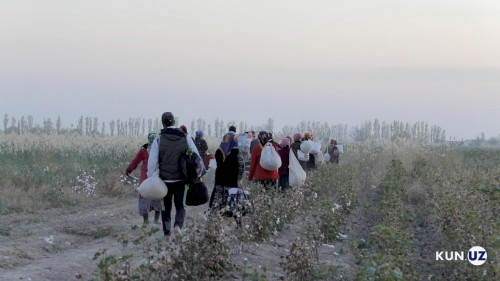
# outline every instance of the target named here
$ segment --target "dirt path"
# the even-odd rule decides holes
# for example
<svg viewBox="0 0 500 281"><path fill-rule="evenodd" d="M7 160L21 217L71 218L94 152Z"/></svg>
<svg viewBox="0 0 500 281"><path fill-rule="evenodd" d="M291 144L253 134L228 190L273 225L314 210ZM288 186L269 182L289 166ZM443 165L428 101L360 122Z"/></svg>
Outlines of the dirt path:
<svg viewBox="0 0 500 281"><path fill-rule="evenodd" d="M134 234L130 226L142 224L142 218L137 215L137 199L133 196L120 199L103 199L90 202L86 205L80 205L69 210L57 209L43 211L36 215L16 214L1 217L0 228L5 230L0 232L0 280L77 280L76 275L81 273L85 279L98 268L92 259L95 253L105 247L111 254L122 254L122 249L114 235L125 233ZM235 268L227 274L224 280L241 280L240 269L246 260L250 268L266 267L269 280L284 280L286 275L281 266L292 242L304 232L307 222L304 218L264 243L249 242L242 253L234 246L232 258ZM326 280L353 280L355 276L355 254L351 248L352 243L359 239L365 239L370 225L369 209L357 207L343 228L347 235L347 239L327 245L322 245L319 249L320 260L327 265L337 268L337 273ZM359 189L359 206L372 206L376 200L373 196L377 192L369 189ZM201 217L206 205L196 207L188 207L187 220ZM231 222L227 222L231 231Z"/></svg>

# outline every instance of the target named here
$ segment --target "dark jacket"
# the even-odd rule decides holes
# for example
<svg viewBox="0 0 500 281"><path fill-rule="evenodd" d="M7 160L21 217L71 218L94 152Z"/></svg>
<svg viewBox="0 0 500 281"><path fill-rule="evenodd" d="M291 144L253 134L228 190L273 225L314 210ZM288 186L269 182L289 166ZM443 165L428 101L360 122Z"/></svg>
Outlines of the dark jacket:
<svg viewBox="0 0 500 281"><path fill-rule="evenodd" d="M238 180L241 180L245 168L244 164L243 159L240 154L238 148L233 148L229 154L224 158L223 152L219 148L215 154L215 159L217 163L217 167L215 173L215 185L218 185L226 187L238 187Z"/></svg>
<svg viewBox="0 0 500 281"><path fill-rule="evenodd" d="M159 146L159 164L160 178L164 180L182 180L183 178L180 172L179 165L179 159L181 154L185 153L188 148L188 144L186 138L186 134L179 129L175 128L167 128L161 130Z"/></svg>
<svg viewBox="0 0 500 281"><path fill-rule="evenodd" d="M195 145L197 148L199 152L201 157L202 157L206 154L208 150L208 146L206 140L200 137L196 137L194 141Z"/></svg>
<svg viewBox="0 0 500 281"><path fill-rule="evenodd" d="M282 166L278 169L279 175L285 175L289 174L289 167L288 169L289 163L289 158L290 148L291 147L287 146L283 148L278 152L281 158Z"/></svg>

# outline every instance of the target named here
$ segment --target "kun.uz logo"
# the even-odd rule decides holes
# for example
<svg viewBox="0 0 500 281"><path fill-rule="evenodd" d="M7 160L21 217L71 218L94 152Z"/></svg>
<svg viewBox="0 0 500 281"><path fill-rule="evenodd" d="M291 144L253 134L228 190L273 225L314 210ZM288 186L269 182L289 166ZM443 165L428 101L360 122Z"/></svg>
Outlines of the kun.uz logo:
<svg viewBox="0 0 500 281"><path fill-rule="evenodd" d="M436 252L436 261L456 261L460 260L461 261L468 260L472 264L476 266L482 265L486 262L487 258L487 254L486 250L482 247L478 246L474 246L467 252L467 256L463 251L442 251Z"/></svg>

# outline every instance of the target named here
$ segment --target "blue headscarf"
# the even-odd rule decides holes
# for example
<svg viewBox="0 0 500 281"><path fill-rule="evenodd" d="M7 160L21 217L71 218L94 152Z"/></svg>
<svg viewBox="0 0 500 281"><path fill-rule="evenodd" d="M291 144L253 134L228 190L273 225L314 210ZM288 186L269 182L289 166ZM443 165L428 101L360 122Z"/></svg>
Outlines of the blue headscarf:
<svg viewBox="0 0 500 281"><path fill-rule="evenodd" d="M199 130L198 129L195 133L195 136L198 137L203 137L203 131Z"/></svg>
<svg viewBox="0 0 500 281"><path fill-rule="evenodd" d="M224 156L224 157L228 155L230 155L229 154L233 148L238 148L238 135L237 135L233 132L229 132L225 134L219 147L219 149L223 152Z"/></svg>

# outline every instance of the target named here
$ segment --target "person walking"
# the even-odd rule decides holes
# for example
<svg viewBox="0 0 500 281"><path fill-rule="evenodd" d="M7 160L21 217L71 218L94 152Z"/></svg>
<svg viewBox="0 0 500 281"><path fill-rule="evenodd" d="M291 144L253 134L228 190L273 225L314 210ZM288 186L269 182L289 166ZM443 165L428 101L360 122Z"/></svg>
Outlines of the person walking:
<svg viewBox="0 0 500 281"><path fill-rule="evenodd" d="M151 145L157 136L157 132L150 132L148 135L148 143L144 144L139 150L135 156L126 169L125 173L127 177L132 177L131 173L141 164L141 171L139 181L139 186L147 177L149 152L151 148ZM161 200L152 200L144 198L139 194L138 207L139 213L143 218L143 223L148 225L149 221L149 212L155 210L154 217L154 223L158 225L159 221L161 208Z"/></svg>
<svg viewBox="0 0 500 281"><path fill-rule="evenodd" d="M289 138L284 138L282 141L281 145L281 149L279 150L279 154L281 158L282 165L281 166L278 170L279 174L279 187L281 190L285 190L290 187L289 186L289 158L291 149L290 146L290 142Z"/></svg>
<svg viewBox="0 0 500 281"><path fill-rule="evenodd" d="M248 181L256 180L256 182L266 188L277 187L277 180L279 177L278 169L271 171L265 169L260 165L260 161L262 150L265 145L272 140L269 135L266 131L261 131L258 136L259 144L254 150L252 154L251 161L248 178ZM274 145L273 144L273 148L276 149Z"/></svg>
<svg viewBox="0 0 500 281"><path fill-rule="evenodd" d="M338 164L340 155L339 150L337 146L337 141L334 139L333 138L330 142L330 143L327 148L327 153L329 154L330 158L329 163Z"/></svg>
<svg viewBox="0 0 500 281"><path fill-rule="evenodd" d="M195 131L195 136L194 143L198 150L200 154L200 157L202 157L205 166L205 170L209 168L209 165L210 159L213 159L213 155L209 155L208 152L208 145L206 141L203 137L204 135L203 131L199 130Z"/></svg>
<svg viewBox="0 0 500 281"><path fill-rule="evenodd" d="M299 163L304 171L306 168L306 166L307 162L300 159L299 159L298 155L298 151L301 151L302 137L303 136L299 133L295 133L293 136L293 138L294 142L290 146L292 150L296 156L299 161Z"/></svg>
<svg viewBox="0 0 500 281"><path fill-rule="evenodd" d="M174 224L174 230L179 233L183 226L186 214L185 205L185 188L186 180L182 174L178 163L180 156L186 152L189 148L195 153L200 155L191 137L175 126L175 122L174 115L170 112L164 112L161 117L163 128L159 136L152 144L148 162L148 177L152 176L154 171L158 168L160 178L166 183L168 190L167 194L163 199L164 209L161 214L163 230L166 240L169 241L171 236L171 219L172 199L176 210Z"/></svg>
<svg viewBox="0 0 500 281"><path fill-rule="evenodd" d="M238 135L231 131L224 135L218 149L215 154L215 159L217 163L217 167L215 173L215 182L209 203L209 207L212 212L221 211L223 215L229 216L240 217L241 214L237 214L236 204L229 204L228 200L230 197L230 191L236 190L236 195L237 197L239 192L243 192L242 187L242 178L245 168L243 159L238 146Z"/></svg>
<svg viewBox="0 0 500 281"><path fill-rule="evenodd" d="M305 165L306 171L310 171L315 170L317 169L316 164L316 157L313 153L309 153L309 159L306 163ZM307 131L304 135L303 141L313 141L313 134L308 132Z"/></svg>

